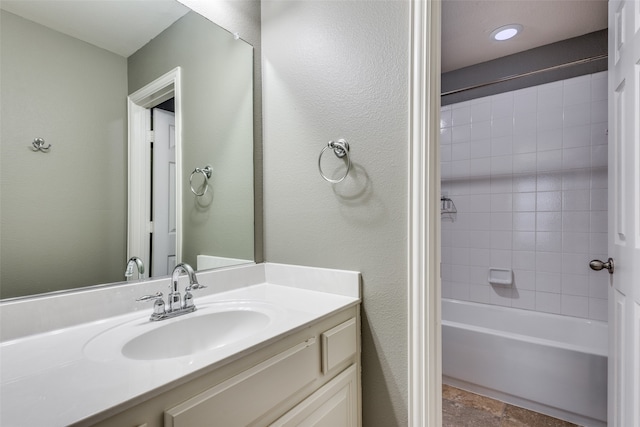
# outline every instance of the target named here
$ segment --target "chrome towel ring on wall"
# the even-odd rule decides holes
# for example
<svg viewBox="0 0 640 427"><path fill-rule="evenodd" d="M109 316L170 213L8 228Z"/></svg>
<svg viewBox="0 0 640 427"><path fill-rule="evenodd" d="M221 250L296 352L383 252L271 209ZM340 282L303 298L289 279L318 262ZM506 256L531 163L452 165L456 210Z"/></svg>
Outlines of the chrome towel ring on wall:
<svg viewBox="0 0 640 427"><path fill-rule="evenodd" d="M330 141L322 150L319 156L318 162L318 166L321 177L325 180L331 183L338 183L344 180L347 176L350 170L351 166L351 162L349 152L350 148L348 142L344 139L340 139L337 141ZM338 158L342 158L346 156L347 163L347 167L345 173L341 178L337 179L333 179L326 176L322 169L321 163L322 157L324 153L328 149L332 149L334 153Z"/></svg>
<svg viewBox="0 0 640 427"><path fill-rule="evenodd" d="M203 168L195 168L191 174L189 180L190 184L190 188L193 194L199 197L204 196L208 189L208 181L212 174L212 168L209 164ZM192 182L194 175L199 173L203 174L204 180L203 185L205 189L200 193L195 190Z"/></svg>

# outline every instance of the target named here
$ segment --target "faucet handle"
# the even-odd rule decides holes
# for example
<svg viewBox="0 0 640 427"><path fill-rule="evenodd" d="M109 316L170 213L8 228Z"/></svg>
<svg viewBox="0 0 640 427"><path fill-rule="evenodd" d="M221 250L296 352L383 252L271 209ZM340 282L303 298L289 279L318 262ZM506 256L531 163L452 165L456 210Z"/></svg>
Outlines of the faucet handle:
<svg viewBox="0 0 640 427"><path fill-rule="evenodd" d="M135 300L138 302L142 302L146 301L162 299L163 295L163 293L161 292L157 292L156 294L152 295L147 295L140 297Z"/></svg>
<svg viewBox="0 0 640 427"><path fill-rule="evenodd" d="M150 301L154 301L154 315L164 315L166 311L165 310L165 304L162 298L163 296L162 292L158 292L154 295L147 295L137 298L136 301L141 302Z"/></svg>
<svg viewBox="0 0 640 427"><path fill-rule="evenodd" d="M186 289L187 292L189 292L192 290L197 290L207 288L208 286L200 284L196 282L189 285L188 286Z"/></svg>

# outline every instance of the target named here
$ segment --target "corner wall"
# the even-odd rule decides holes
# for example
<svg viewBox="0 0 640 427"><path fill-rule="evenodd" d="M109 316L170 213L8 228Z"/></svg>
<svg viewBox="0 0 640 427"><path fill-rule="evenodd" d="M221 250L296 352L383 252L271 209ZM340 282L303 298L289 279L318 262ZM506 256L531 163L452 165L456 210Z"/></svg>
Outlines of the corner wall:
<svg viewBox="0 0 640 427"><path fill-rule="evenodd" d="M593 74L454 104L442 108L441 120L442 192L453 200L458 213L442 219L442 293L444 297L607 321L608 275L591 271L588 266L589 259L607 259L607 72ZM514 287L490 286L487 280L489 267L514 269Z"/></svg>
<svg viewBox="0 0 640 427"><path fill-rule="evenodd" d="M268 0L262 2L264 101L264 189L265 255L266 261L361 271L363 279L363 350L362 355L363 425L391 427L408 425L407 382L407 270L408 150L409 103L410 3L405 1L298 1ZM344 182L333 185L321 179L318 169L318 156L328 141L345 137L351 146L352 170ZM344 171L343 166L328 149L322 162L327 173L336 176Z"/></svg>

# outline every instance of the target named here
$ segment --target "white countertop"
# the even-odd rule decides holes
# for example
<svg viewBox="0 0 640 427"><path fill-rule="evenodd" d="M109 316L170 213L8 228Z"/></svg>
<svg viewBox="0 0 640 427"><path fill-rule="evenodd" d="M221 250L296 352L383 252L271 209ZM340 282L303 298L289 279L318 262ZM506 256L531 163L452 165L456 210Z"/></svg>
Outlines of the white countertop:
<svg viewBox="0 0 640 427"><path fill-rule="evenodd" d="M274 320L259 332L218 348L202 351L191 355L159 360L135 360L126 358L116 351L93 354L88 344L95 338L127 322L145 323L151 312L151 308L17 338L0 343L0 423L3 427L26 426L66 426L115 408L134 399L144 400L145 395L169 389L185 379L226 364L298 330L308 324L359 303L359 274L352 272L344 272L348 290L335 293L328 291L337 283L329 283L327 289L317 290L324 280L334 280L340 271L276 265L263 283L246 285L226 291L195 298L195 303L201 312L223 303L252 302L275 310ZM191 315L187 315L155 323L172 322Z"/></svg>

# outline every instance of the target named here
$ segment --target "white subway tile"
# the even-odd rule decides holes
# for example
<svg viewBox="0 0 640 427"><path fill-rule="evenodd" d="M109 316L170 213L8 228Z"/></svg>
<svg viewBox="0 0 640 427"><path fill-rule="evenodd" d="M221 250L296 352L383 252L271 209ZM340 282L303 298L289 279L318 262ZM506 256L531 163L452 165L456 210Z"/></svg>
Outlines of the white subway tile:
<svg viewBox="0 0 640 427"><path fill-rule="evenodd" d="M476 231L468 231L469 237L469 247L472 248L482 249L486 249L491 247L491 232L488 230L480 230Z"/></svg>
<svg viewBox="0 0 640 427"><path fill-rule="evenodd" d="M536 234L536 251L553 252L562 253L562 237L561 233L556 232L538 231Z"/></svg>
<svg viewBox="0 0 640 427"><path fill-rule="evenodd" d="M506 136L492 137L491 142L491 155L492 157L508 155L512 155L513 144L511 134Z"/></svg>
<svg viewBox="0 0 640 427"><path fill-rule="evenodd" d="M451 161L451 152L452 152L451 148L451 144L445 144L440 146L440 158L441 162L444 161L446 162Z"/></svg>
<svg viewBox="0 0 640 427"><path fill-rule="evenodd" d="M514 291L514 295L512 295L512 307L517 308L529 310L535 310L535 292L530 290L522 290L518 288Z"/></svg>
<svg viewBox="0 0 640 427"><path fill-rule="evenodd" d="M470 278L469 271L469 265L456 265L455 268L452 268L451 275L451 281L461 283L469 283Z"/></svg>
<svg viewBox="0 0 640 427"><path fill-rule="evenodd" d="M537 153L525 153L523 154L513 154L513 173L535 173L537 169Z"/></svg>
<svg viewBox="0 0 640 427"><path fill-rule="evenodd" d="M513 236L511 231L493 231L491 234L491 249L497 249L512 250L512 240Z"/></svg>
<svg viewBox="0 0 640 427"><path fill-rule="evenodd" d="M513 251L513 268L515 269L528 270L535 271L536 265L536 255L534 251Z"/></svg>
<svg viewBox="0 0 640 427"><path fill-rule="evenodd" d="M591 145L591 139L592 129L591 125L587 124L586 125L576 126L565 128L563 131L562 148L573 148L578 147L587 146Z"/></svg>
<svg viewBox="0 0 640 427"><path fill-rule="evenodd" d="M589 210L591 202L590 199L591 194L591 190L583 189L585 190L568 190L562 192L562 209L565 211L580 211Z"/></svg>
<svg viewBox="0 0 640 427"><path fill-rule="evenodd" d="M509 250L501 250L495 249L491 251L491 263L490 268L511 268L512 258L512 252Z"/></svg>
<svg viewBox="0 0 640 427"><path fill-rule="evenodd" d="M469 159L465 160L453 160L451 163L451 171L454 178L463 178L469 176Z"/></svg>
<svg viewBox="0 0 640 427"><path fill-rule="evenodd" d="M536 196L536 208L538 212L545 211L560 211L562 208L562 192L558 191L539 191Z"/></svg>
<svg viewBox="0 0 640 427"><path fill-rule="evenodd" d="M503 286L496 285L492 285L493 292L491 296L491 304L509 307L511 306L512 294L512 288Z"/></svg>
<svg viewBox="0 0 640 427"><path fill-rule="evenodd" d="M555 129L543 130L538 132L537 139L537 151L559 150L563 148L563 128L553 128Z"/></svg>
<svg viewBox="0 0 640 427"><path fill-rule="evenodd" d="M513 230L513 214L510 212L495 212L491 214L491 231L500 230L509 230L509 231Z"/></svg>
<svg viewBox="0 0 640 427"><path fill-rule="evenodd" d="M581 253L589 253L590 233L582 232L572 232L564 231L562 234L563 243L562 246L562 252Z"/></svg>
<svg viewBox="0 0 640 427"><path fill-rule="evenodd" d="M562 217L562 230L572 232L588 232L590 229L590 217L589 212L574 211L576 212L563 212Z"/></svg>
<svg viewBox="0 0 640 427"><path fill-rule="evenodd" d="M601 167L606 168L608 163L608 145L595 145L591 147L591 167Z"/></svg>
<svg viewBox="0 0 640 427"><path fill-rule="evenodd" d="M522 174L513 176L513 186L512 188L514 192L536 192L536 174Z"/></svg>
<svg viewBox="0 0 640 427"><path fill-rule="evenodd" d="M591 147L578 147L576 148L568 148L562 150L562 167L566 169L587 168L591 166Z"/></svg>
<svg viewBox="0 0 640 427"><path fill-rule="evenodd" d="M490 180L491 184L491 193L505 193L512 192L513 188L513 181L512 176L502 175L504 176L492 176Z"/></svg>
<svg viewBox="0 0 640 427"><path fill-rule="evenodd" d="M598 101L594 101L591 105L591 115L590 119L592 123L603 122L607 122L607 114L608 112L607 107L608 105L607 100L600 100Z"/></svg>
<svg viewBox="0 0 640 427"><path fill-rule="evenodd" d="M535 271L525 270L520 270L514 269L514 286L519 290L528 290L535 291L536 275Z"/></svg>
<svg viewBox="0 0 640 427"><path fill-rule="evenodd" d="M504 93L492 96L491 99L492 119L500 118L507 116L512 116L513 112L513 93L511 92Z"/></svg>
<svg viewBox="0 0 640 427"><path fill-rule="evenodd" d="M591 124L591 136L590 140L592 145L604 145L608 144L608 122L601 122L599 123L595 123Z"/></svg>
<svg viewBox="0 0 640 427"><path fill-rule="evenodd" d="M515 112L514 116L513 127L513 134L527 134L536 132L537 128L537 115L534 110L533 112Z"/></svg>
<svg viewBox="0 0 640 427"><path fill-rule="evenodd" d="M487 304L491 302L491 296L493 291L490 286L471 286L469 295L470 301L481 303L485 303Z"/></svg>
<svg viewBox="0 0 640 427"><path fill-rule="evenodd" d="M595 233L607 232L608 226L608 211L590 211L590 232Z"/></svg>
<svg viewBox="0 0 640 427"><path fill-rule="evenodd" d="M528 192L524 193L513 193L513 208L514 212L534 212L536 209L536 193L532 192Z"/></svg>
<svg viewBox="0 0 640 427"><path fill-rule="evenodd" d="M484 158L474 158L470 159L469 164L469 174L470 178L473 178L486 176L490 176L491 168L491 160L489 156Z"/></svg>
<svg viewBox="0 0 640 427"><path fill-rule="evenodd" d="M586 275L589 270L589 263L590 259L588 254L564 253L562 255L562 272L568 274L575 274Z"/></svg>
<svg viewBox="0 0 640 427"><path fill-rule="evenodd" d="M550 252L536 252L536 272L547 273L557 273L558 280L560 280L560 274L562 271L562 260L560 256L556 253Z"/></svg>
<svg viewBox="0 0 640 427"><path fill-rule="evenodd" d="M591 188L591 169L587 168L581 169L569 170L563 171L562 180L562 190L568 190L587 189Z"/></svg>
<svg viewBox="0 0 640 427"><path fill-rule="evenodd" d="M608 174L606 168L597 168L591 170L591 188L595 189L597 188L604 189L608 189Z"/></svg>
<svg viewBox="0 0 640 427"><path fill-rule="evenodd" d="M557 232L562 231L562 213L558 211L554 212L537 212L536 217L536 231L541 232L551 232L549 231Z"/></svg>
<svg viewBox="0 0 640 427"><path fill-rule="evenodd" d="M467 301L469 300L469 290L470 284L452 282L451 287L451 293L450 298L462 300Z"/></svg>
<svg viewBox="0 0 640 427"><path fill-rule="evenodd" d="M513 153L529 153L536 152L537 148L537 136L536 132L514 132L513 139Z"/></svg>
<svg viewBox="0 0 640 427"><path fill-rule="evenodd" d="M465 160L470 158L470 142L465 142L463 143L455 143L451 145L451 160L454 161L461 160Z"/></svg>
<svg viewBox="0 0 640 427"><path fill-rule="evenodd" d="M548 84L542 85L538 87L538 111L543 111L556 108L562 107L563 103L563 93L562 82L556 82Z"/></svg>
<svg viewBox="0 0 640 427"><path fill-rule="evenodd" d="M565 106L564 111L564 118L563 127L570 127L580 125L587 125L591 123L591 103L584 103L580 104Z"/></svg>
<svg viewBox="0 0 640 427"><path fill-rule="evenodd" d="M516 231L532 231L532 232L536 230L536 212L513 212L513 230Z"/></svg>
<svg viewBox="0 0 640 427"><path fill-rule="evenodd" d="M536 189L538 192L559 191L562 189L562 182L563 172L542 172L537 175L536 184Z"/></svg>
<svg viewBox="0 0 640 427"><path fill-rule="evenodd" d="M452 126L452 112L450 106L446 106L448 107L443 107L441 108L440 117L440 128L447 128Z"/></svg>
<svg viewBox="0 0 640 427"><path fill-rule="evenodd" d="M579 80L573 79L569 79L564 82L563 93L564 99L563 101L565 106L586 103L591 101L591 79L589 75L576 78Z"/></svg>
<svg viewBox="0 0 640 427"><path fill-rule="evenodd" d="M563 108L550 108L548 109L539 110L537 116L537 126L538 132L551 129L555 129L563 127Z"/></svg>
<svg viewBox="0 0 640 427"><path fill-rule="evenodd" d="M472 123L470 131L470 140L473 141L482 140L491 138L491 122L487 121L482 122L477 122Z"/></svg>
<svg viewBox="0 0 640 427"><path fill-rule="evenodd" d="M447 281L443 280L441 284L441 296L444 298L452 298L452 293L451 289L452 287L452 283Z"/></svg>
<svg viewBox="0 0 640 427"><path fill-rule="evenodd" d="M535 251L536 247L536 233L532 231L513 231L513 249L517 251Z"/></svg>
<svg viewBox="0 0 640 427"><path fill-rule="evenodd" d="M591 85L591 101L608 100L608 76L606 71L600 73L592 74Z"/></svg>
<svg viewBox="0 0 640 427"><path fill-rule="evenodd" d="M582 296L566 295L562 295L562 309L561 313L564 315L586 318L588 317L589 306L589 302L587 297Z"/></svg>
<svg viewBox="0 0 640 427"><path fill-rule="evenodd" d="M588 279L586 275L574 274L562 274L562 293L568 295L585 296L589 296L589 288Z"/></svg>
<svg viewBox="0 0 640 427"><path fill-rule="evenodd" d="M491 252L486 249L481 249L469 248L469 266L489 268L491 261Z"/></svg>
<svg viewBox="0 0 640 427"><path fill-rule="evenodd" d="M491 143L490 139L483 139L479 140L472 140L470 143L470 158L474 159L475 158L490 158L491 154Z"/></svg>
<svg viewBox="0 0 640 427"><path fill-rule="evenodd" d="M514 127L513 123L513 119L512 115L507 115L509 116L494 118L492 121L491 130L491 134L492 138L497 138L505 136L512 136Z"/></svg>
<svg viewBox="0 0 640 427"><path fill-rule="evenodd" d="M517 113L524 113L535 112L537 109L537 92L538 92L536 87L531 87L529 88L521 89L513 92L514 96L514 111Z"/></svg>
<svg viewBox="0 0 640 427"><path fill-rule="evenodd" d="M470 107L466 104L465 106L459 107L454 106L452 113L452 122L453 126L467 125L471 123Z"/></svg>
<svg viewBox="0 0 640 427"><path fill-rule="evenodd" d="M490 194L472 194L469 196L470 208L470 212L490 212L490 205L491 207L490 198Z"/></svg>
<svg viewBox="0 0 640 427"><path fill-rule="evenodd" d="M608 305L606 299L589 298L589 318L594 320L607 321L608 319Z"/></svg>
<svg viewBox="0 0 640 427"><path fill-rule="evenodd" d="M475 124L479 122L487 122L491 120L491 104L490 99L487 99L483 102L475 103L470 106L471 122Z"/></svg>
<svg viewBox="0 0 640 427"><path fill-rule="evenodd" d="M604 274L600 271L592 271L588 273L588 296L592 298L598 298L607 300L608 296L608 291L610 280L610 275Z"/></svg>
<svg viewBox="0 0 640 427"><path fill-rule="evenodd" d="M562 167L562 160L563 150L550 150L548 151L539 151L537 154L537 171L559 171Z"/></svg>
<svg viewBox="0 0 640 427"><path fill-rule="evenodd" d="M486 285L487 281L488 271L488 267L484 266L470 266L469 268L470 284L475 285Z"/></svg>
<svg viewBox="0 0 640 427"><path fill-rule="evenodd" d="M468 142L470 139L470 135L471 125L463 125L461 126L455 126L451 128L452 135L451 142L453 143Z"/></svg>
<svg viewBox="0 0 640 427"><path fill-rule="evenodd" d="M604 253L607 253L608 241L608 234L605 232L593 232L588 234L590 239L589 244L589 253L592 255Z"/></svg>
<svg viewBox="0 0 640 427"><path fill-rule="evenodd" d="M536 310L538 311L550 313L561 314L561 295L557 294L541 292L536 292Z"/></svg>
<svg viewBox="0 0 640 427"><path fill-rule="evenodd" d="M511 212L513 209L513 195L510 193L498 193L490 195L491 199L491 212Z"/></svg>
<svg viewBox="0 0 640 427"><path fill-rule="evenodd" d="M501 156L491 156L491 175L508 175L512 174L513 170L512 163L512 155L505 155Z"/></svg>
<svg viewBox="0 0 640 427"><path fill-rule="evenodd" d="M469 217L468 230L491 230L491 213L472 213L468 215Z"/></svg>
<svg viewBox="0 0 640 427"><path fill-rule="evenodd" d="M550 293L561 294L562 286L561 275L557 273L552 273L540 271L536 271L536 292L546 292Z"/></svg>
<svg viewBox="0 0 640 427"><path fill-rule="evenodd" d="M464 231L452 230L451 233L451 246L453 247L466 248L470 246L469 243L470 237L468 231Z"/></svg>

